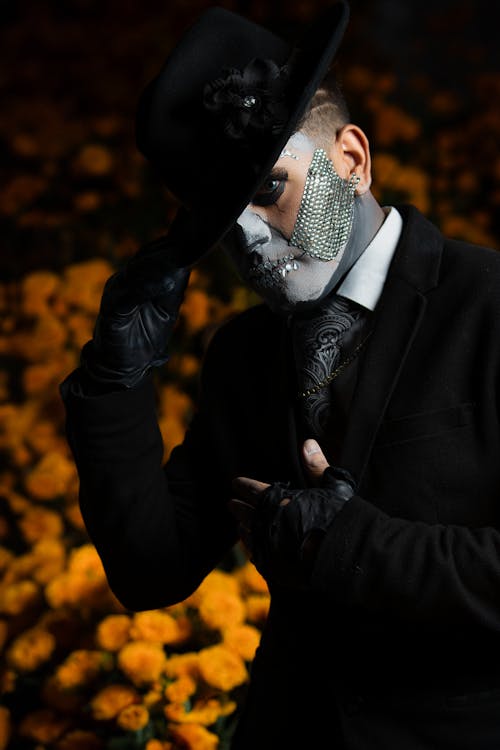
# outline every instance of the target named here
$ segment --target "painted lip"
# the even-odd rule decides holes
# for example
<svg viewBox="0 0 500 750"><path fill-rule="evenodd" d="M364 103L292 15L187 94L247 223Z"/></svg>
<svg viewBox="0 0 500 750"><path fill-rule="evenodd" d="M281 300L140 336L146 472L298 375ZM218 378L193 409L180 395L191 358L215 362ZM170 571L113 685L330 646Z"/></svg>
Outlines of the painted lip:
<svg viewBox="0 0 500 750"><path fill-rule="evenodd" d="M299 269L299 264L296 258L293 254L289 254L273 262L269 259L266 260L250 267L248 271L248 277L260 281L269 275L277 279L282 279L286 277L288 273Z"/></svg>

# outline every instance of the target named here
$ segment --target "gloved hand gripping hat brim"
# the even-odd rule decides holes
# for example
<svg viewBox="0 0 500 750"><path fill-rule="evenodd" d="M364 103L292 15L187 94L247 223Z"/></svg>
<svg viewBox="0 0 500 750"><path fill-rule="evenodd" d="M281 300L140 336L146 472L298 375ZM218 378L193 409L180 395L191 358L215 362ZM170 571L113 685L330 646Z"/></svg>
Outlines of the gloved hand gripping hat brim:
<svg viewBox="0 0 500 750"><path fill-rule="evenodd" d="M192 265L223 238L263 183L305 112L309 103L332 63L348 23L349 9L345 0L341 0L325 10L293 46L264 28L222 8L213 8L206 11L186 33L171 53L158 75L147 85L139 100L136 119L136 140L139 150L144 154L170 191L180 200L182 207L174 224L182 226L182 265ZM207 108L204 102L206 85L228 74L227 69L243 71L254 58L274 61L278 67L287 66L288 73L284 90L286 118L279 132L267 131L256 136L250 130L239 139L228 136L222 119Z"/></svg>

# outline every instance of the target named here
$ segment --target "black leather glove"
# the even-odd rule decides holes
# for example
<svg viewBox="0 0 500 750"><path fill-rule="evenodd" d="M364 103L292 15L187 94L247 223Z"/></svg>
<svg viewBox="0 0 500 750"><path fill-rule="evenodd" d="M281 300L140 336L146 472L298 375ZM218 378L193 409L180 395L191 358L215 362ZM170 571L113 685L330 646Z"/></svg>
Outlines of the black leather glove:
<svg viewBox="0 0 500 750"><path fill-rule="evenodd" d="M265 579L288 587L297 588L306 586L323 536L337 514L356 491L356 485L352 476L345 470L329 466L323 474L321 487L295 490L282 483L274 483L261 494L254 512L251 527L251 542L252 560Z"/></svg>
<svg viewBox="0 0 500 750"><path fill-rule="evenodd" d="M182 241L179 231L146 243L127 263L124 268L111 276L105 284L92 339L82 347L80 363L85 374L91 381L104 389L116 390L130 388L137 384L150 369L164 364L168 360L167 349L172 330L176 321L189 276L189 269L179 266L182 255Z"/></svg>

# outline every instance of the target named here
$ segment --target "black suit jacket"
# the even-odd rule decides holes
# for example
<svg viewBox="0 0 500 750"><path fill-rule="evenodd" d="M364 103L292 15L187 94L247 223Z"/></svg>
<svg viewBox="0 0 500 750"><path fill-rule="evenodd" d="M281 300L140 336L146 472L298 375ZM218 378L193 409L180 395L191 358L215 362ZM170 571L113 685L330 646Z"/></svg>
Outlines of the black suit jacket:
<svg viewBox="0 0 500 750"><path fill-rule="evenodd" d="M374 319L374 330L364 352L339 465L353 472L360 490L337 515L321 545L308 592L271 588L271 611L252 669L252 682L234 742L234 748L328 747L355 750L439 750L498 750L500 744L500 426L497 397L500 368L500 256L494 251L448 240L413 207L402 208L404 227ZM186 597L236 541L236 527L226 508L232 478L241 474L265 481L289 480L298 487L307 485L299 461L294 389L284 322L259 305L228 323L215 335L205 359L199 410L184 441L164 468L152 378L129 391L91 398L75 395L78 370L60 387L67 407L67 432L81 478L81 508L90 535L102 557L111 587L126 606L136 610L164 606Z"/></svg>

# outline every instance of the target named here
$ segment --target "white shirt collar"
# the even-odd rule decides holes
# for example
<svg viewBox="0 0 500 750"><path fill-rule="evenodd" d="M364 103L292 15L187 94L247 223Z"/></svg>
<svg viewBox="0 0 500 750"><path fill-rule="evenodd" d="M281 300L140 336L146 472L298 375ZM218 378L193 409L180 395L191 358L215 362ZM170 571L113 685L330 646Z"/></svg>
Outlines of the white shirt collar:
<svg viewBox="0 0 500 750"><path fill-rule="evenodd" d="M370 310L374 310L382 292L387 276L388 270L401 234L403 223L401 215L394 207L383 207L386 217L377 233L359 258L350 270L336 293L361 305Z"/></svg>

